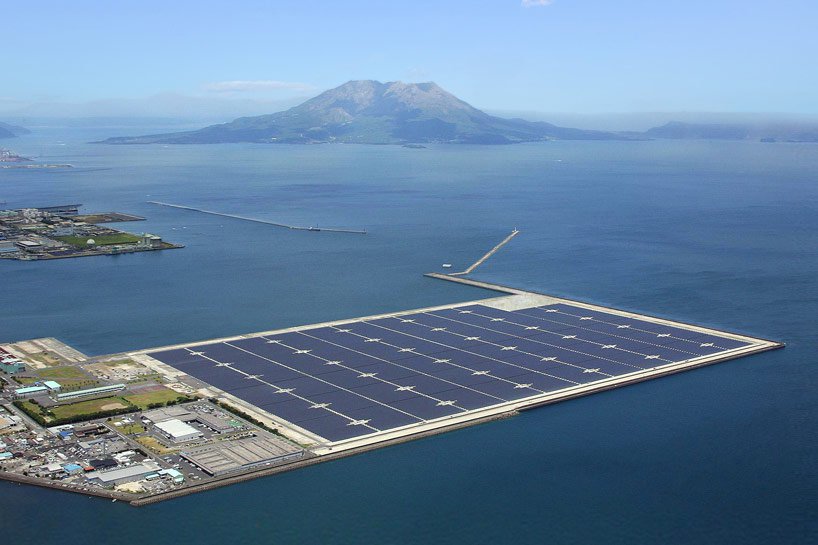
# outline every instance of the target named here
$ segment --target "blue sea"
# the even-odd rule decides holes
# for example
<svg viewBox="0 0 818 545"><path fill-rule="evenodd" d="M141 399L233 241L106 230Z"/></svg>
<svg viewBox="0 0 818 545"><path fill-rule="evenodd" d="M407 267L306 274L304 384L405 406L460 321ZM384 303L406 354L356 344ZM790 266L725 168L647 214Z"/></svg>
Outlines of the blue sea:
<svg viewBox="0 0 818 545"><path fill-rule="evenodd" d="M445 263L466 267L516 227L522 234L474 273L474 278L787 342L787 348L523 413L516 417L143 508L50 490L0 483L0 537L9 543L116 544L224 543L421 544L807 544L818 540L818 145L716 141L556 142L490 147L442 146L414 149L391 146L317 145L107 146L86 143L106 136L160 131L162 127L79 129L34 126L34 134L2 144L44 162L73 164L73 170L0 170L0 199L7 208L83 203L86 211L122 211L147 217L146 222L121 224L124 229L152 232L186 247L180 250L43 262L0 261L0 342L52 336L93 355L480 298L493 293L422 277ZM305 226L366 228L368 235L294 231L148 204L152 199Z"/></svg>

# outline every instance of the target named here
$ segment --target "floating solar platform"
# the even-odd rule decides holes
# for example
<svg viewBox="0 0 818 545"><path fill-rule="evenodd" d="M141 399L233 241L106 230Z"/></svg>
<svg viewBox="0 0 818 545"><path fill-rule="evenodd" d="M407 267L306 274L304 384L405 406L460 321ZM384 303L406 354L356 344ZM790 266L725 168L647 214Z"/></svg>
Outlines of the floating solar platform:
<svg viewBox="0 0 818 545"><path fill-rule="evenodd" d="M275 420L325 445L344 448L410 434L555 401L782 346L778 343L515 290L516 294L474 302L329 323L141 352L151 359L193 377L271 416Z"/></svg>

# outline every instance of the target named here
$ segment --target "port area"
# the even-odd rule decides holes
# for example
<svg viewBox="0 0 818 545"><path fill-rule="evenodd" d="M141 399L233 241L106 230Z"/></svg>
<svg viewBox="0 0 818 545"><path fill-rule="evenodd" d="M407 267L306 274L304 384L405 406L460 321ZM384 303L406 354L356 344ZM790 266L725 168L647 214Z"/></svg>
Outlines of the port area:
<svg viewBox="0 0 818 545"><path fill-rule="evenodd" d="M508 417L525 410L782 347L781 343L434 272L432 278L477 286L497 292L496 296L466 302L89 358L51 338L0 346L3 390L0 394L0 478L126 501L143 505L355 454L414 439Z"/></svg>
<svg viewBox="0 0 818 545"><path fill-rule="evenodd" d="M79 214L80 205L59 206L5 210L0 210L0 258L30 261L108 255L181 248L182 246L163 241L160 236L148 233L134 234L102 225L104 223L142 221L142 217L115 212Z"/></svg>

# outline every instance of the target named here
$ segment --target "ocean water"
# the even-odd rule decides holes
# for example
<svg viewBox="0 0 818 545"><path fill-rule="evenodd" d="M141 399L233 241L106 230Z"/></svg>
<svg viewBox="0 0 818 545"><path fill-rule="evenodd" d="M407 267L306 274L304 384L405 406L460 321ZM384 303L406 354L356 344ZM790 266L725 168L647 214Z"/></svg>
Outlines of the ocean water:
<svg viewBox="0 0 818 545"><path fill-rule="evenodd" d="M286 543L753 544L818 542L818 253L818 145L721 142L568 142L494 147L434 146L419 150L388 146L103 146L84 142L124 132L117 128L72 130L41 126L32 135L3 143L21 153L76 166L68 171L0 170L0 199L10 208L84 202L86 211L123 211L149 218L122 228L155 233L187 247L181 250L47 262L0 262L0 342L52 335L91 355L479 298L492 293L422 277L447 262L465 267L516 227L522 234L475 273L475 278L783 341L787 348L532 411L513 418L143 508L49 490L0 483L0 535L10 543ZM165 201L295 224L366 228L368 236L294 231L150 205L147 200Z"/></svg>

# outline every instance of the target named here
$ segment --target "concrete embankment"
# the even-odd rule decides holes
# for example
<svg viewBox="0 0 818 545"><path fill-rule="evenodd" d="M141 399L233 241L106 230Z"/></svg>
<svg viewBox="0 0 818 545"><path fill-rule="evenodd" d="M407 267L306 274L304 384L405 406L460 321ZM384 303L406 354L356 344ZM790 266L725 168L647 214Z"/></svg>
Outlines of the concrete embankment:
<svg viewBox="0 0 818 545"><path fill-rule="evenodd" d="M147 203L173 208L197 212L212 215L256 223L264 224L293 230L312 231L318 232L322 231L339 233L366 234L366 230L359 230L339 228L326 228L297 226L266 220L233 214L219 212L183 205L174 204L157 201L149 201Z"/></svg>
<svg viewBox="0 0 818 545"><path fill-rule="evenodd" d="M320 463L327 462L344 458L422 438L511 417L518 414L516 410L505 413L494 415L420 433L379 442L340 452L307 458L272 468L244 473L223 478L148 497L132 500L130 505L139 506L144 506L188 495L276 474L303 468Z"/></svg>
<svg viewBox="0 0 818 545"><path fill-rule="evenodd" d="M28 476L2 471L0 474L0 479L21 484L26 484L68 492L108 499L114 499L127 502L132 502L136 497L135 495L116 491L101 489L81 489L67 484L35 477Z"/></svg>

